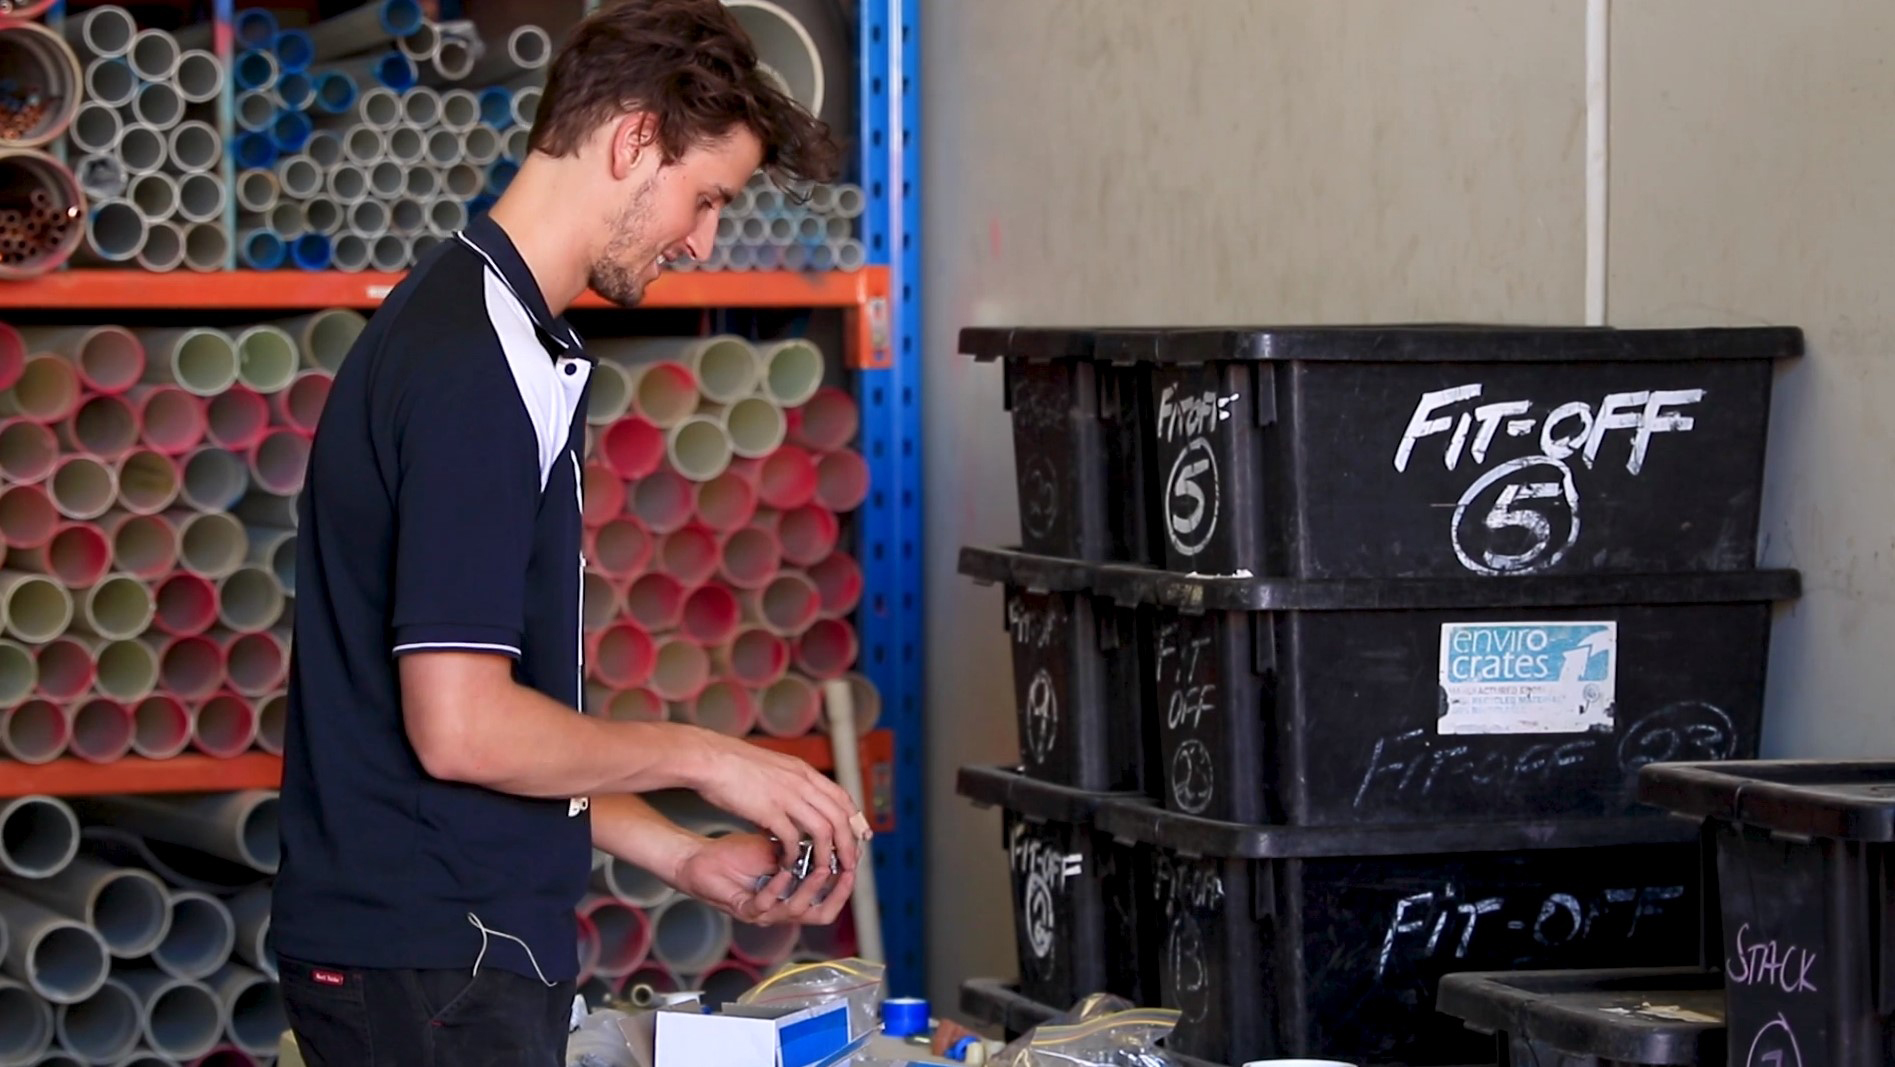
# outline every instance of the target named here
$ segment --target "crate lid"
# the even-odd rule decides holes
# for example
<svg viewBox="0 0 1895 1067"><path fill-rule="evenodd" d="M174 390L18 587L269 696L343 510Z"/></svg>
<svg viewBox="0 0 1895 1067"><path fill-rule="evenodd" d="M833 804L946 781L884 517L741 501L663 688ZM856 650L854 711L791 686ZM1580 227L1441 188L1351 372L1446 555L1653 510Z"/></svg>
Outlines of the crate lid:
<svg viewBox="0 0 1895 1067"><path fill-rule="evenodd" d="M1001 548L964 547L960 553L959 572L980 582L1009 584L1044 593L1088 590L1127 605L1153 605L1187 611L1327 611L1582 607L1586 606L1771 602L1793 599L1800 595L1800 571L1780 570L1663 574L1305 580L1301 579L1183 574L1130 564L1096 563L1032 554Z"/></svg>
<svg viewBox="0 0 1895 1067"><path fill-rule="evenodd" d="M1895 761L1754 760L1711 763L1654 764L1640 769L1638 790L1641 801L1679 814L1741 822L1788 834L1875 843L1895 843Z"/></svg>
<svg viewBox="0 0 1895 1067"><path fill-rule="evenodd" d="M969 327L960 332L960 351L980 359L1028 359L1089 358L1109 362L1196 363L1235 360L1408 362L1580 362L1593 361L1770 360L1802 356L1805 344L1801 328L1780 326L1751 327L1629 328L1465 323L1412 323L1402 324L1127 327Z"/></svg>
<svg viewBox="0 0 1895 1067"><path fill-rule="evenodd" d="M1442 976L1436 1008L1479 1030L1540 1042L1575 1057L1604 1062L1649 1065L1717 1065L1726 1061L1725 988L1721 972L1696 968L1643 968L1614 970L1471 972Z"/></svg>
<svg viewBox="0 0 1895 1067"><path fill-rule="evenodd" d="M1140 794L1091 792L1033 778L1017 768L993 766L969 765L960 768L957 774L956 793L980 805L1001 807L1032 819L1090 826L1103 802L1116 799L1138 798Z"/></svg>
<svg viewBox="0 0 1895 1067"><path fill-rule="evenodd" d="M1121 840L1155 845L1194 856L1224 859L1295 859L1476 853L1696 842L1698 827L1687 821L1654 815L1601 818L1560 818L1454 823L1444 822L1316 827L1229 823L1170 812L1144 797L1102 801L1094 825Z"/></svg>

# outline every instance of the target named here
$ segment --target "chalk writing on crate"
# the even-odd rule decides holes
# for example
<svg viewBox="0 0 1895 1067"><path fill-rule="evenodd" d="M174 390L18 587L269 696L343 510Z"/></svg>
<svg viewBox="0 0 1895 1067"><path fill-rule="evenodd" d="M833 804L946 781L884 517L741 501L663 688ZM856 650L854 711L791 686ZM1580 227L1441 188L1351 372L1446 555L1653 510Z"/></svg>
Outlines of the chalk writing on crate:
<svg viewBox="0 0 1895 1067"><path fill-rule="evenodd" d="M1213 390L1181 396L1177 384L1166 385L1159 400L1157 427L1159 440L1170 443L1186 439L1170 467L1166 481L1167 535L1173 549L1184 557L1196 556L1210 543L1217 529L1221 491L1216 457L1207 437L1231 417L1230 407L1240 398L1236 395L1220 396Z"/></svg>
<svg viewBox="0 0 1895 1067"><path fill-rule="evenodd" d="M1194 734L1207 712L1216 713L1218 686L1209 676L1214 662L1208 653L1213 639L1207 634L1196 633L1175 621L1162 624L1158 627L1156 663L1159 700L1166 710L1166 735L1173 743L1170 771L1170 789L1180 810L1193 815L1206 811L1215 797L1216 785L1214 767L1208 746Z"/></svg>
<svg viewBox="0 0 1895 1067"><path fill-rule="evenodd" d="M1596 893L1546 892L1528 896L1496 895L1474 897L1451 885L1406 896L1396 901L1378 955L1377 978L1421 960L1449 958L1456 960L1550 960L1553 953L1566 946L1612 939L1632 940L1644 919L1665 917L1671 902L1685 898L1685 886L1607 888ZM1519 950L1489 944L1510 937Z"/></svg>
<svg viewBox="0 0 1895 1067"><path fill-rule="evenodd" d="M1169 989L1185 1022L1203 1022L1210 1007L1211 971L1207 961L1206 941L1196 914L1216 912L1224 903L1225 891L1217 867L1206 861L1193 861L1160 851L1155 860L1154 896L1168 917L1164 967L1169 973Z"/></svg>
<svg viewBox="0 0 1895 1067"><path fill-rule="evenodd" d="M1036 959L1049 959L1056 941L1057 927L1056 893L1063 895L1068 880L1084 875L1084 856L1077 853L1067 853L1031 834L1028 822L1016 822L1012 829L1009 851L1012 866L1021 887L1021 915L1029 945Z"/></svg>
<svg viewBox="0 0 1895 1067"><path fill-rule="evenodd" d="M1762 1027L1752 1041L1746 1060L1746 1067L1803 1067L1803 1061L1795 1034L1786 1017L1780 1014L1776 1018Z"/></svg>
<svg viewBox="0 0 1895 1067"><path fill-rule="evenodd" d="M1031 452L1022 456L1020 475L1020 514L1023 530L1031 539L1048 537L1057 527L1062 511L1062 480L1060 472L1048 450L1028 443ZM1016 425L1038 435L1062 433L1067 426L1068 390L1056 383L1023 373L1013 384L1013 406ZM1048 367L1040 374L1058 374L1058 369Z"/></svg>
<svg viewBox="0 0 1895 1067"><path fill-rule="evenodd" d="M1421 394L1392 457L1396 471L1407 472L1422 440L1443 437L1442 463L1448 471L1458 471L1465 457L1476 470L1486 465L1497 437L1536 439L1540 452L1506 460L1481 473L1460 497L1450 519L1450 535L1456 556L1468 570L1484 575L1529 574L1556 566L1577 543L1581 529L1581 504L1574 480L1573 461L1593 469L1610 434L1631 436L1624 470L1634 477L1641 472L1656 434L1692 431L1696 419L1680 410L1703 401L1703 389L1631 391L1606 395L1596 407L1586 401L1571 401L1552 408L1543 419L1533 415L1535 400L1513 400L1476 404L1483 394L1483 384L1471 383Z"/></svg>
<svg viewBox="0 0 1895 1067"><path fill-rule="evenodd" d="M1026 705L1026 729L1028 749L1035 763L1044 763L1055 747L1058 735L1059 712L1057 694L1049 671L1042 666L1034 675L1028 689Z"/></svg>
<svg viewBox="0 0 1895 1067"><path fill-rule="evenodd" d="M1034 764L1044 764L1057 745L1059 729L1059 694L1050 670L1042 665L1034 673L1029 682L1022 707L1024 740ZM1008 627L1015 645L1023 649L1044 650L1053 645L1069 616L1056 598L1016 594L1009 597L1007 605Z"/></svg>

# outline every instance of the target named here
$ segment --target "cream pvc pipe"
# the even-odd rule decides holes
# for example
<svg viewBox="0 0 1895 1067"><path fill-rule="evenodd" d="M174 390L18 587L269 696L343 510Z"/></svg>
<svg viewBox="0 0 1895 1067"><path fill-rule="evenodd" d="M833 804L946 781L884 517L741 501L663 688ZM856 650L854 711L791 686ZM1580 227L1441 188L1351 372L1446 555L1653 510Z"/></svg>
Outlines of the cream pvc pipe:
<svg viewBox="0 0 1895 1067"><path fill-rule="evenodd" d="M217 512L196 513L176 511L166 514L180 532L180 564L186 570L212 580L220 580L236 572L242 565L248 550L248 540L243 525L235 515Z"/></svg>
<svg viewBox="0 0 1895 1067"><path fill-rule="evenodd" d="M692 482L706 482L720 475L727 469L733 454L733 446L729 434L717 415L690 415L666 433L666 453L673 470Z"/></svg>
<svg viewBox="0 0 1895 1067"><path fill-rule="evenodd" d="M28 352L58 354L71 362L84 389L101 394L121 394L140 382L146 363L145 351L135 335L120 326L91 327L27 327L18 332Z"/></svg>
<svg viewBox="0 0 1895 1067"><path fill-rule="evenodd" d="M721 419L726 427L733 453L738 457L758 459L767 457L784 443L787 435L787 418L783 408L766 396L745 396L726 406L713 403L701 405L698 413Z"/></svg>
<svg viewBox="0 0 1895 1067"><path fill-rule="evenodd" d="M218 586L219 622L234 633L252 634L271 629L282 619L286 606L285 591L271 570L245 564L221 580Z"/></svg>
<svg viewBox="0 0 1895 1067"><path fill-rule="evenodd" d="M39 685L38 664L31 650L16 641L0 639L0 708L16 708L29 699ZM0 731L0 735L12 728L10 720Z"/></svg>
<svg viewBox="0 0 1895 1067"><path fill-rule="evenodd" d="M65 632L73 622L74 606L71 593L53 579L41 575L18 571L0 570L0 621L11 635L29 645L43 644L53 640Z"/></svg>
<svg viewBox="0 0 1895 1067"><path fill-rule="evenodd" d="M71 716L70 707L91 690L94 682L95 666L90 645L81 636L65 635L35 647L35 661L38 675L37 696L59 704L61 717L69 723Z"/></svg>
<svg viewBox="0 0 1895 1067"><path fill-rule="evenodd" d="M351 347L366 327L366 318L358 312L348 309L330 309L279 321L275 324L287 331L296 339L304 368L325 370L332 374L339 370Z"/></svg>
<svg viewBox="0 0 1895 1067"><path fill-rule="evenodd" d="M147 382L174 384L197 396L206 397L215 396L237 383L239 364L236 348L229 334L217 329L195 327L182 329L151 329L136 331L148 354L144 378Z"/></svg>
<svg viewBox="0 0 1895 1067"><path fill-rule="evenodd" d="M121 704L133 706L156 691L159 675L159 660L156 650L143 639L124 639L114 641L93 641L93 648L97 669L95 685L99 694ZM135 741L136 721L131 724Z"/></svg>
<svg viewBox="0 0 1895 1067"><path fill-rule="evenodd" d="M259 443L269 426L269 405L262 395L247 385L236 384L207 403L207 436L212 443L235 452L248 453Z"/></svg>
<svg viewBox="0 0 1895 1067"><path fill-rule="evenodd" d="M185 571L178 571L159 581L155 586L154 597L157 607L154 623L158 631L171 636L190 636L199 635L210 629L216 623L216 591L211 582L201 576Z"/></svg>
<svg viewBox="0 0 1895 1067"><path fill-rule="evenodd" d="M662 906L676 895L674 890L649 871L602 852L595 852L595 864L591 884L596 893L608 895L639 909L649 911Z"/></svg>
<svg viewBox="0 0 1895 1067"><path fill-rule="evenodd" d="M58 426L62 445L70 452L108 461L119 459L136 444L139 432L135 410L122 396L109 394L94 394L83 399L70 418Z"/></svg>
<svg viewBox="0 0 1895 1067"><path fill-rule="evenodd" d="M96 584L109 569L111 560L110 541L97 525L86 523L66 523L42 546L13 550L7 558L12 568L48 576L70 589L83 589Z"/></svg>
<svg viewBox="0 0 1895 1067"><path fill-rule="evenodd" d="M810 680L791 672L761 691L758 726L761 731L772 737L788 739L806 736L815 730L822 717L822 698Z"/></svg>
<svg viewBox="0 0 1895 1067"><path fill-rule="evenodd" d="M283 627L275 630L231 635L224 648L229 686L240 695L251 697L266 697L286 683L290 642L290 629Z"/></svg>
<svg viewBox="0 0 1895 1067"><path fill-rule="evenodd" d="M52 474L58 458L58 442L50 426L24 418L0 418L0 477L14 486L38 485ZM51 510L49 502L46 506L49 517Z"/></svg>
<svg viewBox="0 0 1895 1067"><path fill-rule="evenodd" d="M81 381L77 370L69 359L56 353L35 353L27 357L20 375L11 388L0 392L0 416L12 416L43 424L54 423L69 417L79 404L81 397Z"/></svg>
<svg viewBox="0 0 1895 1067"><path fill-rule="evenodd" d="M119 459L114 474L118 489L118 500L121 507L131 514L154 515L167 509L178 499L182 488L182 471L176 459L154 449L138 447Z"/></svg>
<svg viewBox="0 0 1895 1067"><path fill-rule="evenodd" d="M746 688L733 681L717 680L708 685L690 702L691 720L695 725L731 737L746 737L754 727L757 717L757 707L754 695Z"/></svg>
<svg viewBox="0 0 1895 1067"><path fill-rule="evenodd" d="M825 618L844 618L853 613L859 605L864 587L864 577L860 566L852 556L841 552L831 552L827 557L810 567L807 573L818 589L820 607L819 616Z"/></svg>
<svg viewBox="0 0 1895 1067"><path fill-rule="evenodd" d="M768 343L757 350L763 364L762 391L782 407L791 408L800 406L809 400L822 385L825 363L822 352L812 344L798 339Z"/></svg>
<svg viewBox="0 0 1895 1067"><path fill-rule="evenodd" d="M152 624L155 608L152 593L148 586L134 577L124 574L112 574L76 596L77 608L72 625L74 631L112 640L128 640L141 634Z"/></svg>
<svg viewBox="0 0 1895 1067"><path fill-rule="evenodd" d="M286 331L274 325L261 324L245 328L235 339L239 360L239 382L265 395L280 391L290 384L298 368L299 354L295 341Z"/></svg>
<svg viewBox="0 0 1895 1067"><path fill-rule="evenodd" d="M275 494L259 490L253 490L244 496L232 509L234 515L245 523L255 525L295 528L298 522L296 498Z"/></svg>

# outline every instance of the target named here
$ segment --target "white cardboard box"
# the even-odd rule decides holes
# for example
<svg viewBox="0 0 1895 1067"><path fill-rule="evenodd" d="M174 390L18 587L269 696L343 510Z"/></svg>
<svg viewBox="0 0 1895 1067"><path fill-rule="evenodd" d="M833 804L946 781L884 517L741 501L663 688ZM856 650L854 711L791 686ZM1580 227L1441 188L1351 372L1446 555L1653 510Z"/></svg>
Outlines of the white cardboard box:
<svg viewBox="0 0 1895 1067"><path fill-rule="evenodd" d="M702 1014L692 1008L656 1012L656 1067L819 1067L852 1045L847 1003L840 1001L819 1007L794 1009L728 1004L718 1013Z"/></svg>

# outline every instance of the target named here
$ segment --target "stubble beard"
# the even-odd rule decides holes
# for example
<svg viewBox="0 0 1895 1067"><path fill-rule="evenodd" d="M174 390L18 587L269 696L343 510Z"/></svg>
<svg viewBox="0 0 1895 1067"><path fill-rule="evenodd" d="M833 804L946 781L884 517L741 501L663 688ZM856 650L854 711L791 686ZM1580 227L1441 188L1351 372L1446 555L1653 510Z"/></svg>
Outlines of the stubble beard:
<svg viewBox="0 0 1895 1067"><path fill-rule="evenodd" d="M660 250L647 247L651 205L652 182L647 181L611 221L611 235L604 251L589 267L589 284L592 290L611 303L623 307L632 307L642 299L646 288L641 276L648 265L657 258Z"/></svg>

